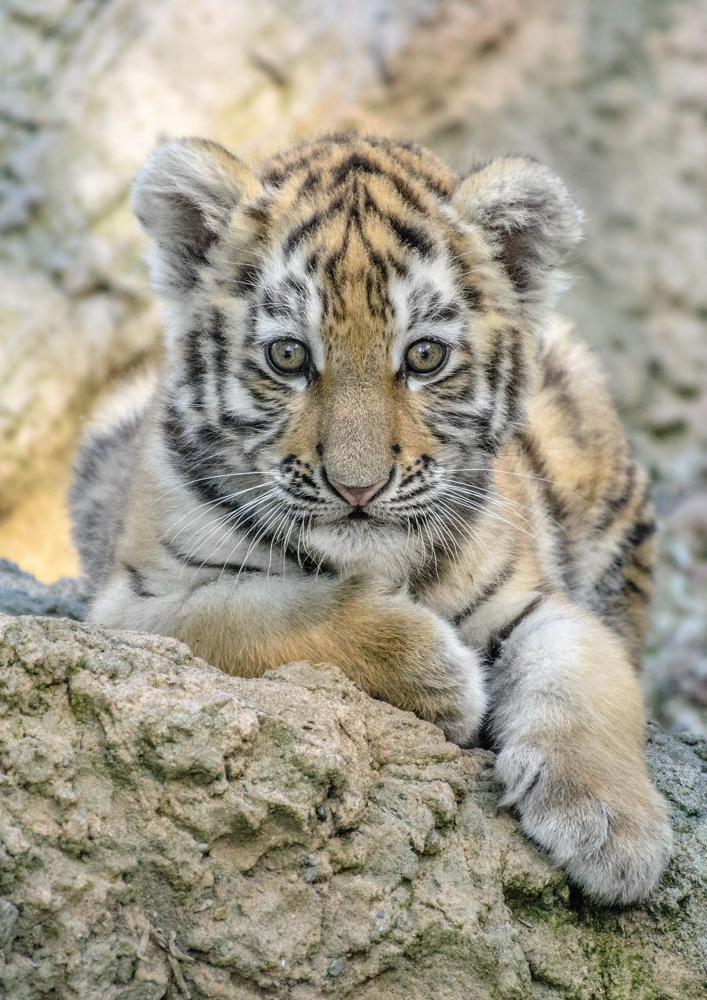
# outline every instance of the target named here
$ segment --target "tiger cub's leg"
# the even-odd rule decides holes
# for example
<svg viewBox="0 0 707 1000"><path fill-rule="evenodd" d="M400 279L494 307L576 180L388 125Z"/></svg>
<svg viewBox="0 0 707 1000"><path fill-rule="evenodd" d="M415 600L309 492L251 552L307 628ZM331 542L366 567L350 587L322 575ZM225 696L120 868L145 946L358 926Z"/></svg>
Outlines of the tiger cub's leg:
<svg viewBox="0 0 707 1000"><path fill-rule="evenodd" d="M370 580L282 579L231 581L225 579L200 586L188 595L136 596L126 574L118 574L93 604L91 619L104 625L170 635L188 644L195 653L229 674L254 677L284 663L304 659L337 664L362 689L440 726L451 740L464 744L476 738L487 704L479 656L460 641L451 625L401 593L393 593Z"/></svg>
<svg viewBox="0 0 707 1000"><path fill-rule="evenodd" d="M549 851L553 862L561 866L594 897L602 901L626 903L643 898L652 890L667 862L672 844L665 802L650 783L642 757L643 719L641 699L635 675L619 640L594 616L559 599L547 599L519 623L502 645L491 683L491 729L501 749L496 764L497 775L507 788L501 804L516 806L526 832Z"/></svg>

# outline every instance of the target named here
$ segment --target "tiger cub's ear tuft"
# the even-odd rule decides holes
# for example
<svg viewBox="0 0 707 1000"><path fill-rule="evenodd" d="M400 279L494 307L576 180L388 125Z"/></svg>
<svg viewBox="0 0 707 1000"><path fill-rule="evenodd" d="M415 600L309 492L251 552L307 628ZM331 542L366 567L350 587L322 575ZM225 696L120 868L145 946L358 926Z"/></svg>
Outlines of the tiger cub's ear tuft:
<svg viewBox="0 0 707 1000"><path fill-rule="evenodd" d="M581 237L582 216L562 181L549 168L530 159L519 157L498 158L463 179L454 195L453 205L462 218L483 228L493 245L497 259L503 264L518 295L523 312L531 322L542 322L565 283L564 276L557 270L569 257Z"/></svg>
<svg viewBox="0 0 707 1000"><path fill-rule="evenodd" d="M143 229L157 243L159 250L155 277L159 284L190 287L196 276L196 268L204 262L206 251L225 229L233 211L242 199L257 196L261 189L260 182L246 166L220 145L203 139L189 138L167 143L156 150L138 176L133 187L132 207Z"/></svg>

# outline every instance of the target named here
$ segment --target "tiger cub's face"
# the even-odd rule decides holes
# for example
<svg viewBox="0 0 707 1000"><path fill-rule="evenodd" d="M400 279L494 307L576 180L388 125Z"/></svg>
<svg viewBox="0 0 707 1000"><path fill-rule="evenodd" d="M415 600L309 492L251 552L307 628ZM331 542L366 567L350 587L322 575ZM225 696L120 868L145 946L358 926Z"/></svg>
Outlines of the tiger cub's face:
<svg viewBox="0 0 707 1000"><path fill-rule="evenodd" d="M210 502L234 503L260 539L301 545L311 558L350 568L420 562L440 548L449 550L474 515L467 493L480 497L493 459L507 434L519 426L535 377L535 340L551 301L554 268L577 239L578 215L563 186L545 167L520 159L498 160L461 181L429 152L383 140L340 135L298 147L266 163L257 176L219 147L195 139L159 149L136 182L136 215L157 242L156 283L168 307L169 336L166 434L180 470ZM262 472L265 493L233 499L244 472Z"/></svg>

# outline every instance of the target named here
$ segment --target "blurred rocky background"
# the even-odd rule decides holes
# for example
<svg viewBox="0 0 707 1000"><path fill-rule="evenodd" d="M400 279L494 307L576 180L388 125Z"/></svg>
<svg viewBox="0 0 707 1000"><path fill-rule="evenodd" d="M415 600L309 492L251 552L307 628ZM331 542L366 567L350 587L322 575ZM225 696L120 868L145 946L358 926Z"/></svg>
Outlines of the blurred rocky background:
<svg viewBox="0 0 707 1000"><path fill-rule="evenodd" d="M106 386L158 356L159 316L149 291L143 239L127 205L131 180L155 144L166 137L196 133L219 141L250 162L297 136L344 126L418 139L462 171L475 160L506 152L530 153L550 164L564 177L587 216L586 241L573 267L575 282L560 307L601 355L637 450L651 470L662 529L657 599L645 680L653 712L669 727L707 733L707 338L707 0L338 0L189 0L0 0L0 552L45 582L78 573L63 500L73 448L95 399Z"/></svg>

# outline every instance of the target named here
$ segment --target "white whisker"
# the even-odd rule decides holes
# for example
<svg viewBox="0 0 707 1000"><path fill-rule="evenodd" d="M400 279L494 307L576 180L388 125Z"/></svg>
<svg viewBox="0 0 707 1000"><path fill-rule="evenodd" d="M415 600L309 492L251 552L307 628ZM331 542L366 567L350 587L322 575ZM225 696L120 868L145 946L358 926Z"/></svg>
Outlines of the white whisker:
<svg viewBox="0 0 707 1000"><path fill-rule="evenodd" d="M535 508L522 504L507 497L503 494L488 490L483 487L469 486L469 484L462 480L450 479L445 479L444 483L454 484L458 488L462 486L473 494L479 497L488 498L490 502L501 504L504 506L512 506L529 512L547 520L562 530L566 532L566 527L546 513ZM522 519L527 523L532 523L524 517Z"/></svg>
<svg viewBox="0 0 707 1000"><path fill-rule="evenodd" d="M158 499L162 499L178 490L203 482L212 481L227 478L232 478L244 476L272 476L274 473L270 471L263 472L257 471L251 472L232 472L202 477L182 482L168 490L158 495Z"/></svg>
<svg viewBox="0 0 707 1000"><path fill-rule="evenodd" d="M215 524L210 525L211 530L205 538L199 537L199 533L207 530L209 525L205 525L193 532L187 544L192 546L192 551L187 554L191 556L197 547L206 544L213 535L227 525L232 519L236 522L228 527L229 533L237 530L246 515L248 515L259 506L278 494L277 488L272 488L263 495L255 498L240 506L235 510L229 511L217 518ZM185 531L190 525L186 525L181 531Z"/></svg>
<svg viewBox="0 0 707 1000"><path fill-rule="evenodd" d="M461 468L455 468L453 472L490 472L499 474L516 476L522 478L550 484L575 493L584 499L589 500L586 496L578 490L565 484L550 479L514 472L493 467L463 467Z"/></svg>
<svg viewBox="0 0 707 1000"><path fill-rule="evenodd" d="M488 505L477 503L465 497L454 495L450 489L446 489L445 491L452 501L458 506L483 513L489 517L500 521L531 537L536 538L535 534L525 529L492 510L489 510Z"/></svg>
<svg viewBox="0 0 707 1000"><path fill-rule="evenodd" d="M188 516L198 510L206 509L223 504L244 494L259 489L264 488L267 484L261 483L254 486L228 494L214 500L203 503L191 508L176 521L173 526L174 529Z"/></svg>

